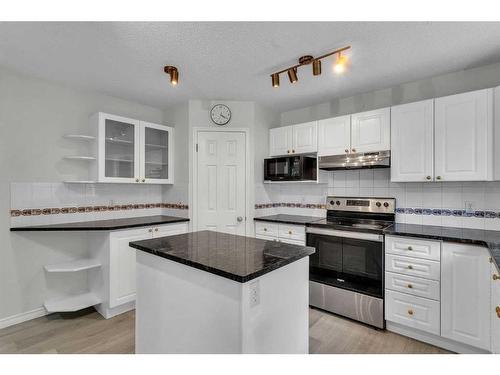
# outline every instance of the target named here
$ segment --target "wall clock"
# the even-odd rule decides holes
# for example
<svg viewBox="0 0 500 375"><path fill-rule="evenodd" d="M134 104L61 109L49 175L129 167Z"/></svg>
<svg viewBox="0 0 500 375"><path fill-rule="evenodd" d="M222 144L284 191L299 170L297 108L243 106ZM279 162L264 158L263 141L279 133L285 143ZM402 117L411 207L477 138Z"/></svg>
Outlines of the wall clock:
<svg viewBox="0 0 500 375"><path fill-rule="evenodd" d="M231 112L228 106L227 106L223 104L217 104L212 107L212 108L210 112L210 116L213 123L220 126L226 125L230 121L231 117Z"/></svg>

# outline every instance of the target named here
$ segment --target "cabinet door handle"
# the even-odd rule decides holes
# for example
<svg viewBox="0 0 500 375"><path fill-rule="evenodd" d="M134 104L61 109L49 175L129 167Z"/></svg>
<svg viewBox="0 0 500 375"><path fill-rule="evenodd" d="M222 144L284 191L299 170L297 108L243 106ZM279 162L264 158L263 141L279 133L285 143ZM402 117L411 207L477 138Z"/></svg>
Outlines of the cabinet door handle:
<svg viewBox="0 0 500 375"><path fill-rule="evenodd" d="M437 180L441 180L443 178L441 176L437 176L436 178Z"/></svg>
<svg viewBox="0 0 500 375"><path fill-rule="evenodd" d="M356 150L354 147L352 150L353 153L357 151Z"/></svg>
<svg viewBox="0 0 500 375"><path fill-rule="evenodd" d="M427 181L428 180L431 180L431 176L426 176Z"/></svg>
<svg viewBox="0 0 500 375"><path fill-rule="evenodd" d="M154 232L158 232L159 229L157 228L153 229L156 231Z"/></svg>
<svg viewBox="0 0 500 375"><path fill-rule="evenodd" d="M145 181L144 177L142 180L143 184Z"/></svg>
<svg viewBox="0 0 500 375"><path fill-rule="evenodd" d="M287 153L290 153L290 150L287 150Z"/></svg>
<svg viewBox="0 0 500 375"><path fill-rule="evenodd" d="M267 228L263 228L264 231L267 231Z"/></svg>
<svg viewBox="0 0 500 375"><path fill-rule="evenodd" d="M407 250L412 251L413 250L412 246L408 246L407 249Z"/></svg>
<svg viewBox="0 0 500 375"><path fill-rule="evenodd" d="M408 311L408 315L412 316L414 313L412 309L408 309L407 313Z"/></svg>
<svg viewBox="0 0 500 375"><path fill-rule="evenodd" d="M345 153L349 153L349 149L345 149Z"/></svg>
<svg viewBox="0 0 500 375"><path fill-rule="evenodd" d="M498 318L500 318L500 306L496 306L496 309L495 310Z"/></svg>
<svg viewBox="0 0 500 375"><path fill-rule="evenodd" d="M139 179L137 178L134 180L137 182L139 182Z"/></svg>
<svg viewBox="0 0 500 375"><path fill-rule="evenodd" d="M413 269L413 266L412 265L408 265L407 268L411 270Z"/></svg>
<svg viewBox="0 0 500 375"><path fill-rule="evenodd" d="M291 230L287 232L289 233L287 234L292 235L292 231Z"/></svg>
<svg viewBox="0 0 500 375"><path fill-rule="evenodd" d="M295 151L296 150L292 149L292 153L295 153Z"/></svg>
<svg viewBox="0 0 500 375"><path fill-rule="evenodd" d="M411 288L412 290L413 286L412 284L408 284L407 286L410 290Z"/></svg>
<svg viewBox="0 0 500 375"><path fill-rule="evenodd" d="M147 231L151 233L151 232L154 230L150 229Z"/></svg>
<svg viewBox="0 0 500 375"><path fill-rule="evenodd" d="M500 279L500 276L496 274L493 274L492 279L495 281Z"/></svg>

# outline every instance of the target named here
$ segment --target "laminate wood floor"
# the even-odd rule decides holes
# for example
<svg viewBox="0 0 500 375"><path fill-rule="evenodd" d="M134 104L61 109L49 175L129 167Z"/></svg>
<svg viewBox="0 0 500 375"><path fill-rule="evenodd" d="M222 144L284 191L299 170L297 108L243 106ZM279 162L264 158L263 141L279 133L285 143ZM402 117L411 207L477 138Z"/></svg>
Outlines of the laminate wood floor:
<svg viewBox="0 0 500 375"><path fill-rule="evenodd" d="M94 309L87 309L75 314L52 314L0 330L0 353L112 353L121 354L134 353L134 326L135 312L131 311L108 320L103 319ZM442 349L386 331L382 331L315 309L310 309L310 353L338 354L363 353L449 353Z"/></svg>

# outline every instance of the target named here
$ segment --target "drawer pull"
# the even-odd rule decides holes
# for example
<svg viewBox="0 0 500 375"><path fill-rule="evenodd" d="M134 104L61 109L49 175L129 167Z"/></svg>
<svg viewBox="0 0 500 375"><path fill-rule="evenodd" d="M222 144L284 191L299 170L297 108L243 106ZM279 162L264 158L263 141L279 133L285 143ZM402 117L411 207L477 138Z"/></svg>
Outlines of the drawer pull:
<svg viewBox="0 0 500 375"><path fill-rule="evenodd" d="M151 232L154 230L150 229L147 231L151 233Z"/></svg>
<svg viewBox="0 0 500 375"><path fill-rule="evenodd" d="M407 268L411 270L413 269L413 266L412 265L408 265Z"/></svg>
<svg viewBox="0 0 500 375"><path fill-rule="evenodd" d="M267 231L267 228L263 228L264 231Z"/></svg>
<svg viewBox="0 0 500 375"><path fill-rule="evenodd" d="M413 250L412 246L408 246L407 249L407 250L412 251Z"/></svg>
<svg viewBox="0 0 500 375"><path fill-rule="evenodd" d="M412 311L414 310L410 309L408 311L408 315L412 316L414 312Z"/></svg>
<svg viewBox="0 0 500 375"><path fill-rule="evenodd" d="M287 234L292 235L292 231L291 230L287 232L289 233Z"/></svg>
<svg viewBox="0 0 500 375"><path fill-rule="evenodd" d="M408 284L407 286L410 290L411 288L412 290L413 286L412 284Z"/></svg>
<svg viewBox="0 0 500 375"><path fill-rule="evenodd" d="M496 281L496 280L500 280L500 276L496 275L498 274L493 274L492 278Z"/></svg>
<svg viewBox="0 0 500 375"><path fill-rule="evenodd" d="M157 228L153 229L156 231L154 232L158 232L159 229Z"/></svg>
<svg viewBox="0 0 500 375"><path fill-rule="evenodd" d="M500 306L496 306L496 309L495 310L498 318L500 318Z"/></svg>

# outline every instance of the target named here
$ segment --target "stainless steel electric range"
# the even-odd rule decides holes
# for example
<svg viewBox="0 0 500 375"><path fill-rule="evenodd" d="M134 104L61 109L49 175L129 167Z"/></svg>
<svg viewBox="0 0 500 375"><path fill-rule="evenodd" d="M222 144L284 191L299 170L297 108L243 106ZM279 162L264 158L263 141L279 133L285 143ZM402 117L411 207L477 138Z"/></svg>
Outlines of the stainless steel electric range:
<svg viewBox="0 0 500 375"><path fill-rule="evenodd" d="M310 305L372 325L379 328L385 328L384 311L384 241L383 230L395 222L395 198L387 198L334 197L330 195L327 199L327 215L325 219L308 224L306 229L308 246L316 247L316 252L310 258Z"/></svg>

